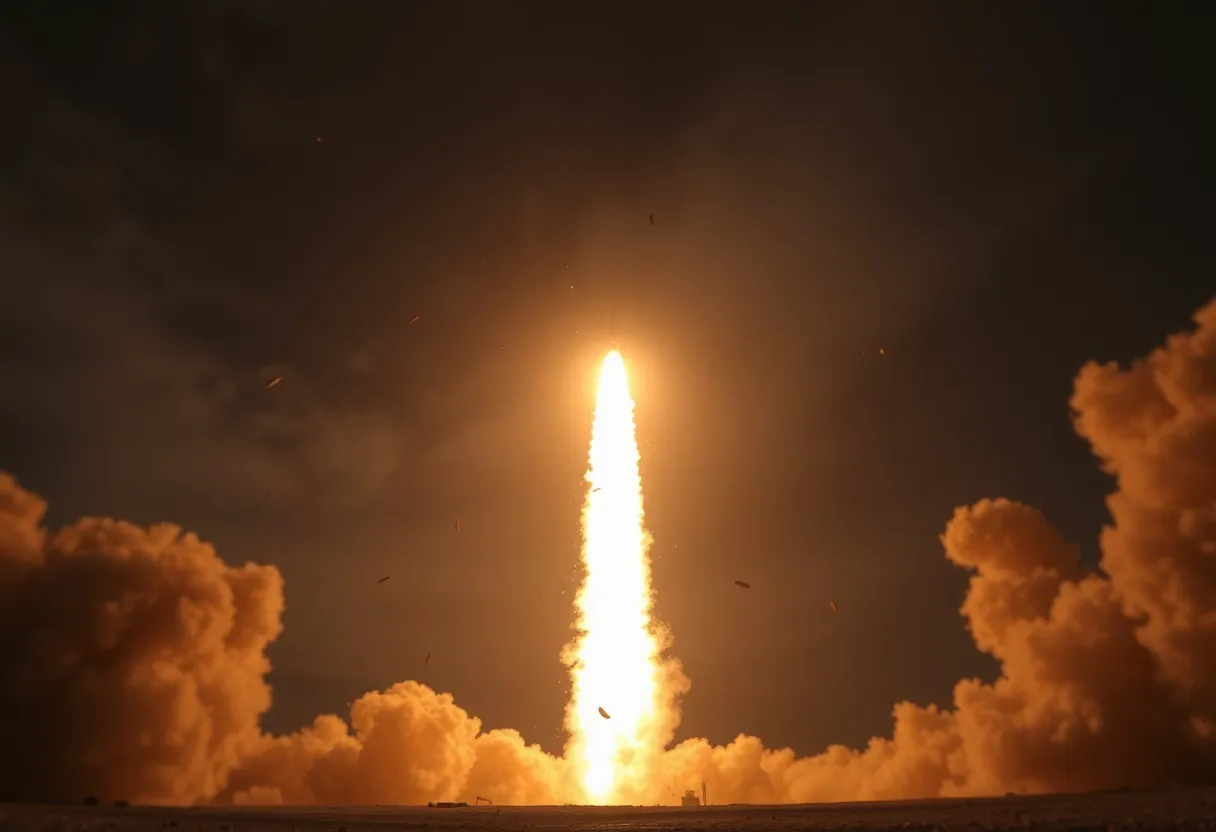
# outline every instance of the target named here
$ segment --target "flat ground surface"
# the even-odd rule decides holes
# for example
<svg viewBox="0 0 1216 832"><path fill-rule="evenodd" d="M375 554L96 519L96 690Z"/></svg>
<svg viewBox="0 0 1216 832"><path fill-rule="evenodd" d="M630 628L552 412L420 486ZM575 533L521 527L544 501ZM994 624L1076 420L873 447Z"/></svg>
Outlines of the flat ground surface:
<svg viewBox="0 0 1216 832"><path fill-rule="evenodd" d="M1132 793L854 804L780 806L714 806L691 809L660 808L519 807L447 809L408 807L324 807L171 809L73 805L0 804L0 832L121 832L125 830L171 830L175 832L239 832L264 829L273 832L387 832L391 829L433 832L532 830L611 830L621 832L632 830L868 830L895 829L922 832L940 829L980 831L1000 829L1065 830L1216 830L1216 789L1159 793Z"/></svg>

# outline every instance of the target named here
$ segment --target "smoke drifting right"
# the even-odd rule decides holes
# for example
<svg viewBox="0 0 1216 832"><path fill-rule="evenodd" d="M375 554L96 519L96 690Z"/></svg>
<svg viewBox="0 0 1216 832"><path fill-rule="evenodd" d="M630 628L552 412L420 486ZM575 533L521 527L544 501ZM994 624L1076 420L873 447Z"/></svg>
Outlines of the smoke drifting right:
<svg viewBox="0 0 1216 832"><path fill-rule="evenodd" d="M835 746L803 760L744 735L722 748L692 739L655 756L662 773L636 802L672 803L669 784L706 784L713 803L840 801L1211 783L1216 772L1216 301L1195 314L1196 330L1169 338L1164 346L1129 368L1091 363L1080 370L1071 401L1076 429L1117 483L1108 503L1113 522L1101 533L1101 573L1081 573L1076 552L1037 509L1001 498L956 509L941 537L947 558L973 574L962 612L978 648L998 658L1003 672L994 684L960 680L950 707L895 705L893 734L858 750ZM267 736L257 726L270 703L265 648L281 632L282 580L274 566L226 566L210 546L170 525L143 528L117 520L85 518L53 533L42 526L46 503L3 474L0 485L0 798L77 801L85 795L150 803L417 803L490 797L498 803L577 803L577 784L564 760L547 755L512 731L481 732L479 723L446 695L409 681L358 698L347 717L321 715L310 728L289 736Z"/></svg>

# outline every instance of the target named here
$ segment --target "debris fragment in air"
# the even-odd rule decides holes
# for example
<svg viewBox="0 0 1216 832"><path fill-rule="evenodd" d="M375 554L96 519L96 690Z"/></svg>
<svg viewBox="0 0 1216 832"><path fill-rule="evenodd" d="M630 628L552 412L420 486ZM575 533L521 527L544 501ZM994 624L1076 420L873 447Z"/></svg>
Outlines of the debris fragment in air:
<svg viewBox="0 0 1216 832"><path fill-rule="evenodd" d="M605 719L611 719L610 715L606 711L603 707L599 707L598 710L599 714Z"/></svg>
<svg viewBox="0 0 1216 832"><path fill-rule="evenodd" d="M420 320L420 314L416 314L410 318L408 322L409 325L412 325Z"/></svg>
<svg viewBox="0 0 1216 832"><path fill-rule="evenodd" d="M453 528L454 528L454 533L459 534L461 529L461 524L459 520L455 520Z"/></svg>
<svg viewBox="0 0 1216 832"><path fill-rule="evenodd" d="M595 493L601 491L603 487L596 487L592 489L591 488L591 493Z"/></svg>
<svg viewBox="0 0 1216 832"><path fill-rule="evenodd" d="M831 611L835 612L839 608L834 600L829 600L829 604Z"/></svg>
<svg viewBox="0 0 1216 832"><path fill-rule="evenodd" d="M655 226L655 222L653 214L649 214L649 222L651 226Z"/></svg>
<svg viewBox="0 0 1216 832"><path fill-rule="evenodd" d="M750 589L751 585L743 580L737 580L733 582L739 587L745 589Z"/></svg>
<svg viewBox="0 0 1216 832"><path fill-rule="evenodd" d="M885 353L886 355L885 349L880 347L878 351L879 355L881 356L885 356Z"/></svg>
<svg viewBox="0 0 1216 832"><path fill-rule="evenodd" d="M268 389L276 386L283 381L283 376L277 376L266 382L266 386Z"/></svg>
<svg viewBox="0 0 1216 832"><path fill-rule="evenodd" d="M386 575L378 580L376 584L382 584L390 579L390 576Z"/></svg>
<svg viewBox="0 0 1216 832"><path fill-rule="evenodd" d="M432 655L429 651L426 655L424 662L425 665L428 666Z"/></svg>

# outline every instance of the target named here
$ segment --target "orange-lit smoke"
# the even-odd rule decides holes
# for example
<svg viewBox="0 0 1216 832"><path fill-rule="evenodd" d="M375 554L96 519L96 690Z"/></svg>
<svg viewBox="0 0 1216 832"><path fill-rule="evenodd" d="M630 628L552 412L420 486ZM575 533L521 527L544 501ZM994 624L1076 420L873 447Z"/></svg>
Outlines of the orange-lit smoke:
<svg viewBox="0 0 1216 832"><path fill-rule="evenodd" d="M0 678L0 798L50 799L89 793L167 803L189 803L212 798L259 740L258 719L271 703L265 647L281 632L282 580L274 566L226 567L210 546L168 524L144 528L115 520L86 518L52 534L40 526L47 505L0 472L0 666L6 670Z"/></svg>
<svg viewBox="0 0 1216 832"><path fill-rule="evenodd" d="M571 669L572 686L566 724L572 736L566 754L577 772L586 801L597 804L624 802L654 782L659 754L671 737L671 725L662 718L669 709L670 697L659 655L665 639L651 618L653 595L648 549L651 540L643 525L642 487L631 395L625 365L620 353L614 350L604 358L599 379L589 456L588 492L583 514L585 580L576 598L578 636L565 657Z"/></svg>
<svg viewBox="0 0 1216 832"><path fill-rule="evenodd" d="M1074 548L1032 507L998 498L956 510L941 537L947 558L973 573L962 612L979 648L1000 660L1001 674L992 684L969 679L957 683L951 708L896 704L893 734L856 751L836 746L807 759L742 736L723 748L695 739L653 756L653 780L613 786L612 800L668 801L666 784L707 782L713 802L788 802L966 795L1210 782L1216 775L1216 530L1216 302L1196 313L1197 330L1178 335L1129 369L1090 363L1079 373L1071 403L1076 427L1117 483L1108 501L1112 521L1101 533L1101 573L1083 573ZM348 719L320 716L311 728L285 737L263 736L256 723L269 704L265 647L280 632L282 583L274 567L229 567L205 544L166 525L144 529L111 520L83 519L53 534L42 527L45 504L6 476L0 478L0 799L76 799L85 794L152 802L407 803L486 796L502 803L558 803L585 799L585 758L554 759L509 730L480 733L480 724L445 695L409 681L355 701ZM678 716L670 700L685 682L670 667L658 675L655 742Z"/></svg>

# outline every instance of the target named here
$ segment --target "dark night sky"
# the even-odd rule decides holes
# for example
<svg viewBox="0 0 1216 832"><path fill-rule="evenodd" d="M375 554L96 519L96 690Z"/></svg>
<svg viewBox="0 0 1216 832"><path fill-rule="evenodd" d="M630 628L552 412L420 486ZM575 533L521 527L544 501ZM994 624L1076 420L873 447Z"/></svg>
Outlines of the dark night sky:
<svg viewBox="0 0 1216 832"><path fill-rule="evenodd" d="M955 680L994 669L973 647L957 612L967 576L945 561L937 538L955 506L1002 495L1040 506L1094 561L1109 483L1071 429L1066 398L1084 360L1132 360L1158 344L1216 291L1213 268L1212 12L1207 6L1029 2L732 4L694 11L670 4L398 3L386 2L6 3L0 13L0 465L50 501L53 524L84 514L178 522L214 542L225 560L275 563L287 579L286 631L272 650L275 703L265 725L288 731L370 689L411 677L451 692L469 712L556 750L567 682L557 654L569 635L594 362L615 336L634 370L648 523L653 533L658 606L693 682L681 734L726 741L742 730L806 753L887 733L895 700L947 703Z"/></svg>

